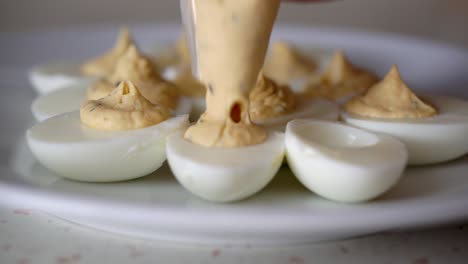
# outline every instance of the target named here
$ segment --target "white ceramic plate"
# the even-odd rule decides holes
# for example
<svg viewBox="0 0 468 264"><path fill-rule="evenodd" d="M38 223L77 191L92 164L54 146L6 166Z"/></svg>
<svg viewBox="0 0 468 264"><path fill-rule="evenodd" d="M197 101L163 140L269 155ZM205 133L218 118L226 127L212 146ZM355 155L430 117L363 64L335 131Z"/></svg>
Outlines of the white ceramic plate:
<svg viewBox="0 0 468 264"><path fill-rule="evenodd" d="M259 194L250 199L235 204L211 204L198 199L187 192L178 184L166 166L157 172L142 179L119 183L97 184L73 182L54 175L35 161L24 142L24 130L34 122L29 110L34 94L29 87L23 86L25 75L18 73L37 63L46 54L55 60L49 49L53 48L58 57L69 54L71 47L86 46L88 50L73 53L74 59L92 55L93 48L104 47L98 35L111 39L115 28L89 31L48 32L47 38L40 34L25 35L15 38L6 38L7 44L19 47L16 55L0 54L7 62L15 57L23 64L21 68L9 69L6 65L0 67L0 85L3 93L0 99L0 115L2 122L2 136L0 140L0 201L21 208L40 210L77 223L112 232L147 238L208 243L245 243L278 244L335 239L391 230L404 229L468 220L468 157L440 165L411 168L407 170L401 183L380 199L365 204L342 204L328 201L318 197L301 186L288 169L284 166L270 185ZM385 73L393 62L399 65L405 79L419 90L452 94L468 98L468 77L465 71L468 67L468 52L458 48L399 36L339 30L293 27L280 27L273 37L292 41L306 47L344 48L353 61L363 66L375 68L379 74ZM136 38L142 45L151 45L157 42L166 42L177 37L178 31L176 26L145 26L134 29ZM44 44L33 46L30 42Z"/></svg>

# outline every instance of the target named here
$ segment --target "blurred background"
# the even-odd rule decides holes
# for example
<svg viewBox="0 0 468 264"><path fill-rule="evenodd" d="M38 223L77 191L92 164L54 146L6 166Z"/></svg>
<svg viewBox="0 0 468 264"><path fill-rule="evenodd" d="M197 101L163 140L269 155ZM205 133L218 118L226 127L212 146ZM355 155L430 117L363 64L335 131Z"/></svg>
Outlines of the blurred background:
<svg viewBox="0 0 468 264"><path fill-rule="evenodd" d="M382 31L399 33L438 40L463 45L468 48L468 0L338 0L333 2L306 5L302 4L286 3L282 6L279 17L279 23L295 23L324 26L349 27L375 31ZM179 21L179 0L31 0L1 0L0 5L0 31L36 31L44 29L59 29L72 26L86 27L87 25L126 24L135 24L151 22L158 22Z"/></svg>

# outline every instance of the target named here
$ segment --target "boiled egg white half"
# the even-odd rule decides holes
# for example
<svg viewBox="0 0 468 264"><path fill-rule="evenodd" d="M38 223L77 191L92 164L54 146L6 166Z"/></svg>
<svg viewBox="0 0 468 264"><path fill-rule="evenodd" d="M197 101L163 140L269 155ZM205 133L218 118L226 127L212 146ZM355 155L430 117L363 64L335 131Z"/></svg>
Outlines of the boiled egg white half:
<svg viewBox="0 0 468 264"><path fill-rule="evenodd" d="M417 165L438 163L458 158L468 153L468 101L449 97L432 95L434 96L422 96L423 99L431 104L438 110L439 114L428 118L408 119L387 119L363 117L343 111L341 115L345 122L354 126L362 128L370 131L384 133L392 136L398 139L404 143L408 149L410 165Z"/></svg>
<svg viewBox="0 0 468 264"><path fill-rule="evenodd" d="M375 198L388 190L397 183L401 176L407 161L407 152L404 144L389 136L367 132L360 129L334 122L330 122L304 119L305 120L295 120L288 123L285 135L286 155L289 166L295 175L303 185L316 194L331 200L343 202L361 202Z"/></svg>
<svg viewBox="0 0 468 264"><path fill-rule="evenodd" d="M287 123L292 120L297 119L310 118L322 120L336 121L339 117L339 107L336 103L326 100L321 99L303 100L298 99L297 103L296 108L293 112L274 118L267 119L261 120L255 120L255 123L262 126L272 130L283 132L285 131Z"/></svg>
<svg viewBox="0 0 468 264"><path fill-rule="evenodd" d="M74 111L79 110L81 105L86 99L86 95L87 85L83 84L77 84L40 96L34 100L31 106L31 110L35 118L39 122L51 117L61 114ZM192 101L189 99L184 97L180 97L178 102L177 107L174 111L174 115L180 115L189 114L192 110Z"/></svg>
<svg viewBox="0 0 468 264"><path fill-rule="evenodd" d="M104 182L128 180L144 176L156 170L162 165L166 158L165 143L168 135L179 130L185 130L188 125L188 115L171 118L156 125L140 129L121 131L106 131L94 129L86 126L81 123L79 111L75 111L50 118L34 126L27 131L26 136L29 147L36 159L45 167L63 177L74 180L92 182Z"/></svg>
<svg viewBox="0 0 468 264"><path fill-rule="evenodd" d="M167 140L167 158L171 169L180 184L192 193L201 198L209 201L218 202L229 202L244 199L258 192L268 184L277 172L282 163L284 155L284 137L283 133L275 132L269 132L266 141L260 144L245 147L231 148L211 148L198 145L190 142L184 139L184 132L178 132L169 136Z"/></svg>
<svg viewBox="0 0 468 264"><path fill-rule="evenodd" d="M36 91L40 94L45 94L72 85L87 85L97 80L96 77L85 76L81 73L80 68L80 64L68 63L52 63L48 64L40 65L32 68L29 72L28 76L31 84Z"/></svg>

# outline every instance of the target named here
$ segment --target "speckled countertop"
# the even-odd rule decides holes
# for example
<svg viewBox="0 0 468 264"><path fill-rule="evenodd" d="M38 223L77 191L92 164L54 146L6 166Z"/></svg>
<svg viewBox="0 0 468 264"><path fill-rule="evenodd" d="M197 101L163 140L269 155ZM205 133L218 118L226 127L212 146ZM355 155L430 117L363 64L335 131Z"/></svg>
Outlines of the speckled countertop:
<svg viewBox="0 0 468 264"><path fill-rule="evenodd" d="M0 264L16 264L135 263L280 263L291 264L314 263L380 263L384 264L399 263L417 264L452 263L468 263L468 225L458 225L422 230L380 234L341 241L282 247L257 247L252 245L234 246L203 246L139 240L107 233L72 224L45 214L0 206ZM345 0L305 7L300 5L287 5L282 8L279 19L281 23L295 23L359 28L376 31L389 31L445 41L468 46L468 35L465 30L468 20L468 4L466 0ZM123 0L81 1L66 1L56 0L20 1L5 1L0 4L0 31L26 31L75 25L92 24L138 23L148 21L178 20L177 1L138 0L138 5L132 5L132 13L128 12L128 1ZM112 2L112 9L107 8Z"/></svg>
<svg viewBox="0 0 468 264"><path fill-rule="evenodd" d="M278 247L257 247L249 244L237 246L226 245L206 246L139 240L107 233L72 224L39 212L4 207L0 208L0 264L37 264L120 263L259 263L273 264L338 263L380 263L384 264L399 263L417 264L454 263L465 263L468 258L468 225L462 225L417 231L380 234L341 241Z"/></svg>

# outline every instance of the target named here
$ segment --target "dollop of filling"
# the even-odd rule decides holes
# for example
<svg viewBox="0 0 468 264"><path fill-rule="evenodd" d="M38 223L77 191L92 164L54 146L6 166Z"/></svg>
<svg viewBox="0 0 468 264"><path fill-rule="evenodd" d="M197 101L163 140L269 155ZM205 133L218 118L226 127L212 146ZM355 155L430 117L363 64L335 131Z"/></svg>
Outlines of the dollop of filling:
<svg viewBox="0 0 468 264"><path fill-rule="evenodd" d="M250 117L255 121L269 119L287 114L293 111L296 105L296 98L289 86L276 84L274 81L268 78L262 73L261 73L254 88L250 93L249 97L250 103Z"/></svg>
<svg viewBox="0 0 468 264"><path fill-rule="evenodd" d="M151 60L140 53L136 47L132 44L118 61L115 69L112 75L106 80L99 81L89 87L87 93L87 99L97 99L110 93L118 83L125 80L129 80L138 86L141 93L153 104L161 104L173 109L176 107L178 98L177 87L173 84L163 79L160 74L156 66Z"/></svg>
<svg viewBox="0 0 468 264"><path fill-rule="evenodd" d="M312 74L314 74L317 68L317 63L303 54L295 47L283 41L278 41L273 44L271 48L271 54L267 58L263 70L267 76L268 76L276 82L280 84L287 84L292 81L297 79L306 78Z"/></svg>
<svg viewBox="0 0 468 264"><path fill-rule="evenodd" d="M348 101L344 106L346 111L350 113L365 117L380 118L402 119L409 118L423 118L437 115L437 111L434 107L418 98L412 91L403 81L396 65L393 65L390 71L383 80L369 89L365 95L355 97Z"/></svg>
<svg viewBox="0 0 468 264"><path fill-rule="evenodd" d="M253 124L250 119L248 111L248 100L244 100L245 96L232 96L234 102L227 107L223 102L218 102L216 106L212 102L209 107L217 107L217 112L209 111L205 111L199 119L196 124L192 125L184 134L184 138L194 143L208 147L239 147L257 144L265 141L267 135L266 131L262 128Z"/></svg>
<svg viewBox="0 0 468 264"><path fill-rule="evenodd" d="M310 97L314 97L325 98L331 100L336 100L365 92L368 89L378 81L377 77L373 74L365 70L353 66L347 59L342 51L339 51L334 54L328 67L323 75L318 78L312 78L307 86L306 84L305 93Z"/></svg>
<svg viewBox="0 0 468 264"><path fill-rule="evenodd" d="M80 109L80 118L82 123L93 128L103 130L123 130L136 129L151 126L159 123L169 118L171 114L168 108L159 104L154 104L149 101L142 95L137 87L131 81L124 81L107 96L98 100L90 100L85 102Z"/></svg>
<svg viewBox="0 0 468 264"><path fill-rule="evenodd" d="M134 42L130 35L128 28L122 28L120 31L119 36L115 45L111 50L100 56L89 60L81 65L81 72L86 75L100 77L106 77L112 74L115 68L116 64L119 59Z"/></svg>

